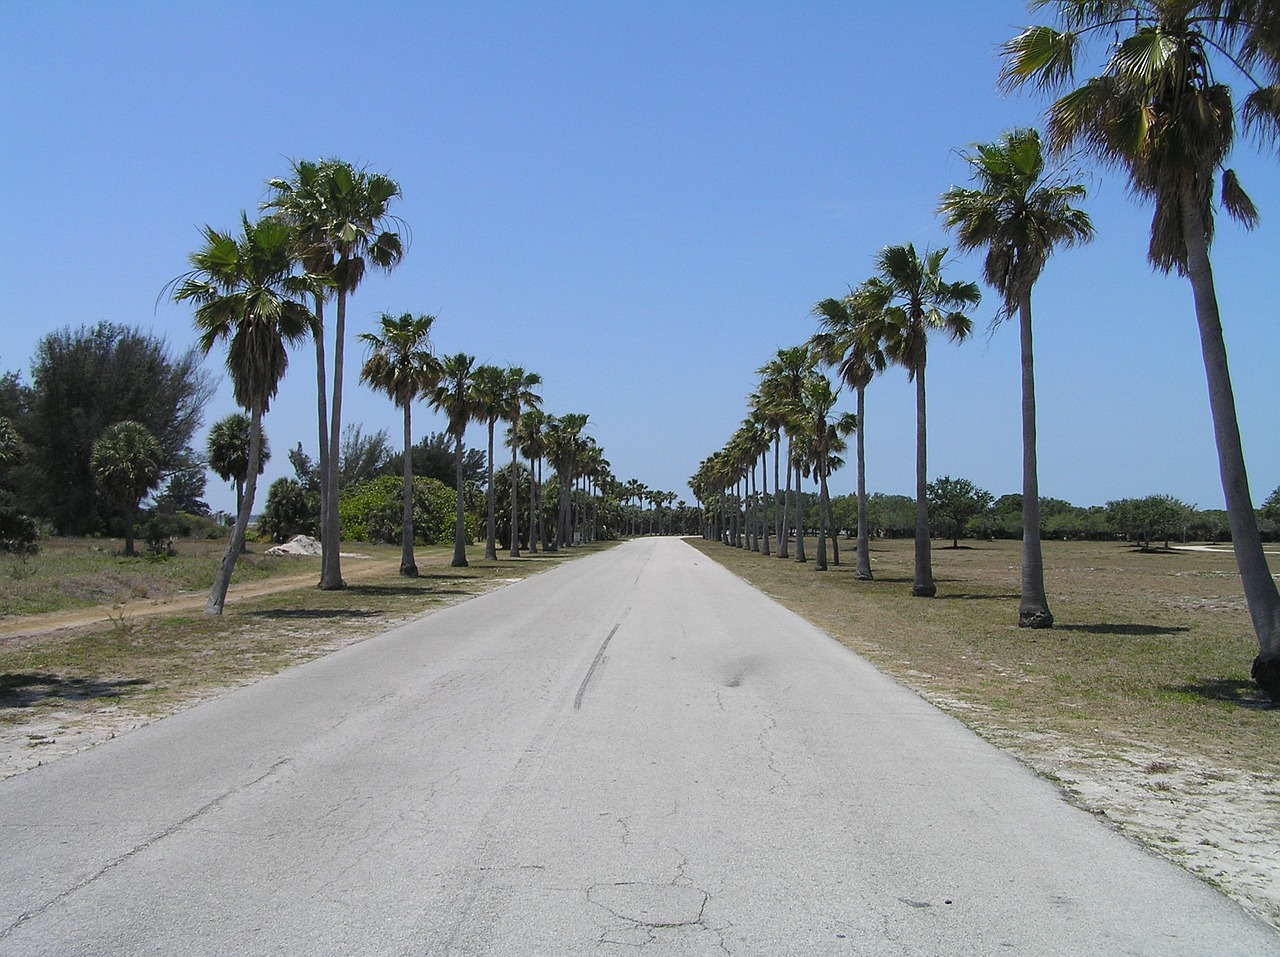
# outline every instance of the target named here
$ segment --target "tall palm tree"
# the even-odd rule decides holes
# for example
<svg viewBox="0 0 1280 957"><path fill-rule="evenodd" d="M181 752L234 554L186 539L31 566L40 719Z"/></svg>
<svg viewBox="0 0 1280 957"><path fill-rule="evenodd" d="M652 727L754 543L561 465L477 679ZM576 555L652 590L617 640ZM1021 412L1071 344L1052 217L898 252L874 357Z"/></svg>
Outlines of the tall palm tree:
<svg viewBox="0 0 1280 957"><path fill-rule="evenodd" d="M455 442L455 473L456 495L453 567L467 567L469 563L466 556L467 533L465 523L465 487L463 463L463 438L468 424L475 416L475 404L473 388L475 356L459 353L440 360L437 382L427 391L427 399L433 409L446 415L448 423L447 430Z"/></svg>
<svg viewBox="0 0 1280 957"><path fill-rule="evenodd" d="M134 532L137 510L142 500L157 487L162 476L163 451L155 437L144 425L127 419L109 426L93 445L90 465L94 476L108 497L118 502L123 507L125 522L125 556L136 556Z"/></svg>
<svg viewBox="0 0 1280 957"><path fill-rule="evenodd" d="M556 472L560 498L556 533L552 550L572 544L572 518L571 505L576 463L582 447L582 432L588 421L587 414L571 413L561 416L551 416L547 419L545 431L547 455Z"/></svg>
<svg viewBox="0 0 1280 957"><path fill-rule="evenodd" d="M541 405L541 396L534 391L542 382L541 376L536 373L528 372L520 366L508 366L504 373L505 398L504 419L510 424L509 439L512 455L510 557L520 557L517 522L518 508L517 498L518 482L517 456L520 450L520 442L517 436L519 423L527 410L535 409ZM530 546L533 551L533 542L531 533ZM530 474L532 483L532 470Z"/></svg>
<svg viewBox="0 0 1280 957"><path fill-rule="evenodd" d="M1045 90L1069 90L1049 107L1047 131L1050 147L1057 152L1078 145L1106 165L1125 171L1133 193L1154 204L1148 259L1157 270L1187 275L1192 288L1227 513L1239 572L1260 650L1252 666L1253 677L1275 702L1280 703L1280 595L1265 558L1250 495L1209 251L1214 229L1212 201L1221 168L1221 203L1228 214L1251 227L1258 213L1232 170L1223 169L1234 141L1237 120L1230 88L1220 77L1238 69L1251 89L1240 106L1242 128L1270 147L1280 133L1280 9L1259 0L1130 0L1124 4L1075 1L1055 4L1061 27L1032 26L1005 45L1002 81L1012 88L1029 82ZM1107 45L1107 57L1100 74L1075 87L1077 59L1093 49L1086 41L1093 36Z"/></svg>
<svg viewBox="0 0 1280 957"><path fill-rule="evenodd" d="M1039 133L1032 129L1014 129L993 143L979 145L965 157L979 183L979 189L953 187L942 195L939 208L946 227L955 231L960 250L986 249L984 279L1003 299L996 323L1017 314L1020 333L1023 461L1023 553L1018 626L1045 629L1054 624L1044 585L1038 484L1031 292L1054 248L1088 242L1094 234L1089 215L1071 204L1086 195L1083 185L1047 178Z"/></svg>
<svg viewBox="0 0 1280 957"><path fill-rule="evenodd" d="M486 364L475 368L472 377L472 388L473 416L487 425L488 442L487 465L487 511L485 561L496 561L496 530L494 477L495 473L494 454L495 431L497 421L505 416L508 404L506 374L503 368Z"/></svg>
<svg viewBox="0 0 1280 957"><path fill-rule="evenodd" d="M361 283L370 266L390 272L401 260L404 250L402 238L393 227L400 224L389 212L391 203L402 195L398 182L385 175L358 168L342 160L324 159L317 162L293 161L293 179L274 179L267 183L273 194L264 205L296 227L296 254L308 272L324 276L336 299L333 382L327 440L320 443L323 476L322 542L324 550L320 586L323 590L345 588L341 575L339 548L340 529L337 504L339 463L336 451L340 445L347 298ZM323 303L318 303L315 318L319 336L323 336ZM318 364L323 362L323 351L317 351ZM323 380L323 365L317 374Z"/></svg>
<svg viewBox="0 0 1280 957"><path fill-rule="evenodd" d="M244 484L247 477L250 421L243 413L233 413L213 423L207 441L208 466L224 481L233 483L236 495L236 513L238 514L243 500ZM258 475L262 474L270 457L269 445L265 436L260 436L260 449Z"/></svg>
<svg viewBox="0 0 1280 957"><path fill-rule="evenodd" d="M916 508L915 561L912 594L918 597L933 597L937 593L932 574L927 495L927 444L925 375L929 332L942 332L958 343L969 336L973 325L964 312L980 302L980 291L974 282L946 281L941 274L947 247L918 255L913 244L884 247L876 258L877 274L860 287L857 304L876 318L886 358L905 368L916 387Z"/></svg>
<svg viewBox="0 0 1280 957"><path fill-rule="evenodd" d="M814 372L804 382L798 407L807 443L806 451L817 481L819 497L817 551L814 567L816 571L827 571L827 542L828 530L827 511L828 497L826 468L830 453L829 440L831 436L829 429L829 419L839 393L825 375Z"/></svg>
<svg viewBox="0 0 1280 957"><path fill-rule="evenodd" d="M544 541L541 504L542 460L546 453L545 432L546 415L540 408L534 407L523 412L519 419L517 430L520 452L529 460L530 472L530 509L529 552L536 553L539 548L539 542Z"/></svg>
<svg viewBox="0 0 1280 957"><path fill-rule="evenodd" d="M762 377L759 392L784 433L786 418L798 398L803 381L816 363L807 346L796 346L778 350L773 359L757 371ZM789 558L787 513L794 457L790 445L790 432L788 440L786 483L776 524L778 546L777 557L783 559ZM775 492L779 488L777 462L775 454ZM775 433L775 452L780 445L781 433ZM803 553L803 541L796 547ZM800 494L797 490L797 512Z"/></svg>
<svg viewBox="0 0 1280 957"><path fill-rule="evenodd" d="M432 386L440 370L433 354L429 335L435 316L405 313L397 317L384 313L379 316L381 334L364 332L359 337L371 350L361 370L361 381L390 396L403 411L403 475L402 550L400 574L407 577L418 577L414 551L411 408L413 401Z"/></svg>
<svg viewBox="0 0 1280 957"><path fill-rule="evenodd" d="M852 289L847 297L840 299L828 298L814 305L813 314L819 318L820 331L811 338L810 345L821 362L835 368L842 381L854 389L856 405L857 537L855 579L867 581L874 579L870 562L865 467L865 390L875 376L886 368L887 361L880 344L880 333L875 316L859 305L858 294Z"/></svg>
<svg viewBox="0 0 1280 957"><path fill-rule="evenodd" d="M314 327L314 315L300 299L314 295L319 283L315 276L295 274L295 232L287 223L269 217L252 224L243 213L240 236L204 227L205 244L188 258L193 270L171 283L174 300L196 303L194 322L200 334L199 344L206 354L221 340L229 342L226 363L236 402L250 413L248 461L244 494L227 551L221 562L204 611L206 615L221 615L236 560L242 549L255 495L262 444L262 419L288 367L287 346L300 342Z"/></svg>
<svg viewBox="0 0 1280 957"><path fill-rule="evenodd" d="M766 557L770 556L769 530L768 452L774 445L776 417L763 401L758 393L754 393L748 398L752 408L747 420L751 425L751 435L755 453L761 464L761 478L759 533L761 538L760 549L761 554Z"/></svg>

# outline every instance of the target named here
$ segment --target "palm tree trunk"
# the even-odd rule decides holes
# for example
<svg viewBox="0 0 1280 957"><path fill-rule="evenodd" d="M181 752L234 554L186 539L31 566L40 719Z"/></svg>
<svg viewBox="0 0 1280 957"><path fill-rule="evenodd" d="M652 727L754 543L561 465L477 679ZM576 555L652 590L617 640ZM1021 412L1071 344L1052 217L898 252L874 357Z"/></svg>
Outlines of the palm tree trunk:
<svg viewBox="0 0 1280 957"><path fill-rule="evenodd" d="M317 392L319 496L320 501L321 573L321 581L317 587L323 587L323 578L329 552L333 544L326 533L329 502L328 496L329 476L328 472L330 452L328 430L328 413L324 329L323 316L324 296L317 294L315 298L315 311L316 323L314 333L316 360Z"/></svg>
<svg viewBox="0 0 1280 957"><path fill-rule="evenodd" d="M826 495L825 514L832 554L832 565L837 567L841 565L839 546L839 530L834 524L828 488ZM824 485L827 479L824 475Z"/></svg>
<svg viewBox="0 0 1280 957"><path fill-rule="evenodd" d="M856 391L856 403L857 429L855 438L856 448L857 496L857 557L855 579L869 581L873 578L869 554L869 540L866 487L864 435L865 411L865 387L859 387Z"/></svg>
<svg viewBox="0 0 1280 957"><path fill-rule="evenodd" d="M919 366L915 371L917 416L916 429L916 448L917 454L916 487L915 562L912 595L918 597L935 597L937 588L932 576L931 559L931 547L927 495L927 458L925 388L925 358L922 354Z"/></svg>
<svg viewBox="0 0 1280 957"><path fill-rule="evenodd" d="M451 567L468 567L469 563L466 556L466 533L464 509L463 446L463 434L459 431L455 436L455 469L456 495L454 545L454 554L451 563Z"/></svg>
<svg viewBox="0 0 1280 957"><path fill-rule="evenodd" d="M770 554L768 503L769 499L768 484L768 463L767 450L761 454L761 477L762 481L761 500L762 513L761 518L762 541L761 546L761 554L767 558Z"/></svg>
<svg viewBox="0 0 1280 957"><path fill-rule="evenodd" d="M802 478L799 466L795 468L796 474L795 504L794 508L795 518L794 522L795 530L796 553L795 558L796 563L807 563L808 559L805 550L805 540L804 542L806 516L803 506Z"/></svg>
<svg viewBox="0 0 1280 957"><path fill-rule="evenodd" d="M496 561L495 497L494 480L495 475L494 462L494 436L496 420L491 417L488 422L488 477L487 500L487 519L485 561Z"/></svg>
<svg viewBox="0 0 1280 957"><path fill-rule="evenodd" d="M137 505L133 504L126 509L125 518L125 531L124 554L127 557L136 557L135 540L134 528Z"/></svg>
<svg viewBox="0 0 1280 957"><path fill-rule="evenodd" d="M416 578L419 574L414 555L413 499L413 478L411 454L412 443L411 430L411 401L406 398L404 405L404 445L403 470L402 555L399 574L406 577Z"/></svg>
<svg viewBox="0 0 1280 957"><path fill-rule="evenodd" d="M529 500L532 513L529 517L529 551L538 551L539 545L547 549L547 543L543 539L543 459L539 454L538 461L538 477L534 478L534 459L529 459Z"/></svg>
<svg viewBox="0 0 1280 957"><path fill-rule="evenodd" d="M759 501L757 492L756 471L756 462L753 457L751 466L749 482L750 486L749 496L750 518L749 530L750 550L758 553L760 549L759 520Z"/></svg>
<svg viewBox="0 0 1280 957"><path fill-rule="evenodd" d="M1238 570L1260 650L1252 665L1252 677L1274 702L1280 705L1280 595L1266 561L1249 490L1235 405L1203 220L1196 200L1186 188L1182 198L1183 229L1188 255L1188 275L1191 281L1200 335L1223 489Z"/></svg>
<svg viewBox="0 0 1280 957"><path fill-rule="evenodd" d="M567 473L559 476L560 481L556 537L556 548L568 546L568 539L570 519L570 502L572 483L571 477Z"/></svg>
<svg viewBox="0 0 1280 957"><path fill-rule="evenodd" d="M321 538L329 542L328 551L322 557L322 574L319 588L323 590L340 590L346 587L341 575L340 560L340 526L338 506L342 393L343 386L346 292L340 287L337 294L332 405L329 437L328 486L324 491L328 509L323 515L324 524Z"/></svg>
<svg viewBox="0 0 1280 957"><path fill-rule="evenodd" d="M511 479L511 509L510 532L510 557L516 558L520 557L519 540L518 507L518 455L516 435L516 423L519 414L513 422L511 436L512 450Z"/></svg>
<svg viewBox="0 0 1280 957"><path fill-rule="evenodd" d="M779 557L786 557L780 553L783 545L783 509L782 504L785 500L782 493L779 476L781 438L779 433L775 432L774 447L774 517L775 537L779 550Z"/></svg>
<svg viewBox="0 0 1280 957"><path fill-rule="evenodd" d="M1040 524L1040 505L1038 489L1037 434L1030 289L1021 294L1019 305L1022 405L1023 477L1023 548L1021 578L1021 593L1018 616L1018 627L1039 628L1052 628L1054 619L1048 605L1045 589Z"/></svg>
<svg viewBox="0 0 1280 957"><path fill-rule="evenodd" d="M536 554L539 550L538 545L537 484L535 477L535 463L532 455L529 459L530 467L530 516L528 542L528 551L532 554Z"/></svg>
<svg viewBox="0 0 1280 957"><path fill-rule="evenodd" d="M245 538L256 491L262 440L261 429L262 407L259 403L250 410L250 436L248 460L249 467L243 497L227 549L219 565L203 614L209 616L221 615L236 561L244 546Z"/></svg>
<svg viewBox="0 0 1280 957"><path fill-rule="evenodd" d="M777 556L781 559L786 559L790 558L789 551L790 527L787 522L791 492L793 462L792 455L792 442L788 436L786 464L786 485L782 500Z"/></svg>
<svg viewBox="0 0 1280 957"><path fill-rule="evenodd" d="M827 528L825 503L826 495L826 483L823 469L819 466L814 469L818 490L818 525L817 554L814 566L815 571L824 571L828 570L827 557Z"/></svg>

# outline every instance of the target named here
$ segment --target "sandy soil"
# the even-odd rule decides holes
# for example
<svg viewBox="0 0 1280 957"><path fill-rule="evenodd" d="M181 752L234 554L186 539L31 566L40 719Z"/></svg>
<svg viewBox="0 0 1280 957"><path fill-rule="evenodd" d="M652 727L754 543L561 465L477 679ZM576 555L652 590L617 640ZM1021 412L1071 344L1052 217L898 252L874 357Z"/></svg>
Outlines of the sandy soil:
<svg viewBox="0 0 1280 957"><path fill-rule="evenodd" d="M1201 756L1154 750L1138 741L1120 750L1090 749L1049 734L1015 731L989 722L972 706L943 695L921 692L931 702L965 721L987 739L1014 754L1035 771L1057 784L1068 800L1226 893L1259 918L1280 929L1280 775L1266 775L1215 765Z"/></svg>

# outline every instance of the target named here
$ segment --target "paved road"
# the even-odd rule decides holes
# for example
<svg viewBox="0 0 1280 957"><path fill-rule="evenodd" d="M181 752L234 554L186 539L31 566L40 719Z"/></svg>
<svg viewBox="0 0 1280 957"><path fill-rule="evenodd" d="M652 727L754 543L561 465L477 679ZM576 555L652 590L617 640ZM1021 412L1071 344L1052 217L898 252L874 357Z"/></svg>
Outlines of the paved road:
<svg viewBox="0 0 1280 957"><path fill-rule="evenodd" d="M556 568L0 785L0 955L721 955L1280 955L1280 938L1220 895L1060 801L1055 790L678 540L645 540Z"/></svg>

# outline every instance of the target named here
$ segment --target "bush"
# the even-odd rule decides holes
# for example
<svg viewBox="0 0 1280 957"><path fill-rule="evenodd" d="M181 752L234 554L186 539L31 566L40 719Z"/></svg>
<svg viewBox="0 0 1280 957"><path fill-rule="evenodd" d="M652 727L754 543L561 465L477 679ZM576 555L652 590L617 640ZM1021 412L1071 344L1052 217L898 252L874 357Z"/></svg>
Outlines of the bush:
<svg viewBox="0 0 1280 957"><path fill-rule="evenodd" d="M317 493L309 491L298 481L287 478L280 478L273 482L269 490L263 514L258 524L259 535L277 543L283 543L300 534L319 536L320 501Z"/></svg>
<svg viewBox="0 0 1280 957"><path fill-rule="evenodd" d="M169 516L152 515L145 526L145 538L149 556L156 558L168 558L177 554L173 546L173 537L178 523L169 521Z"/></svg>
<svg viewBox="0 0 1280 957"><path fill-rule="evenodd" d="M34 554L38 551L39 530L35 520L11 507L0 508L0 551L23 556Z"/></svg>
<svg viewBox="0 0 1280 957"><path fill-rule="evenodd" d="M399 544L402 535L403 483L401 477L381 476L343 490L339 501L339 516L344 537L372 543ZM414 535L416 543L427 545L452 542L455 491L436 479L414 478Z"/></svg>

